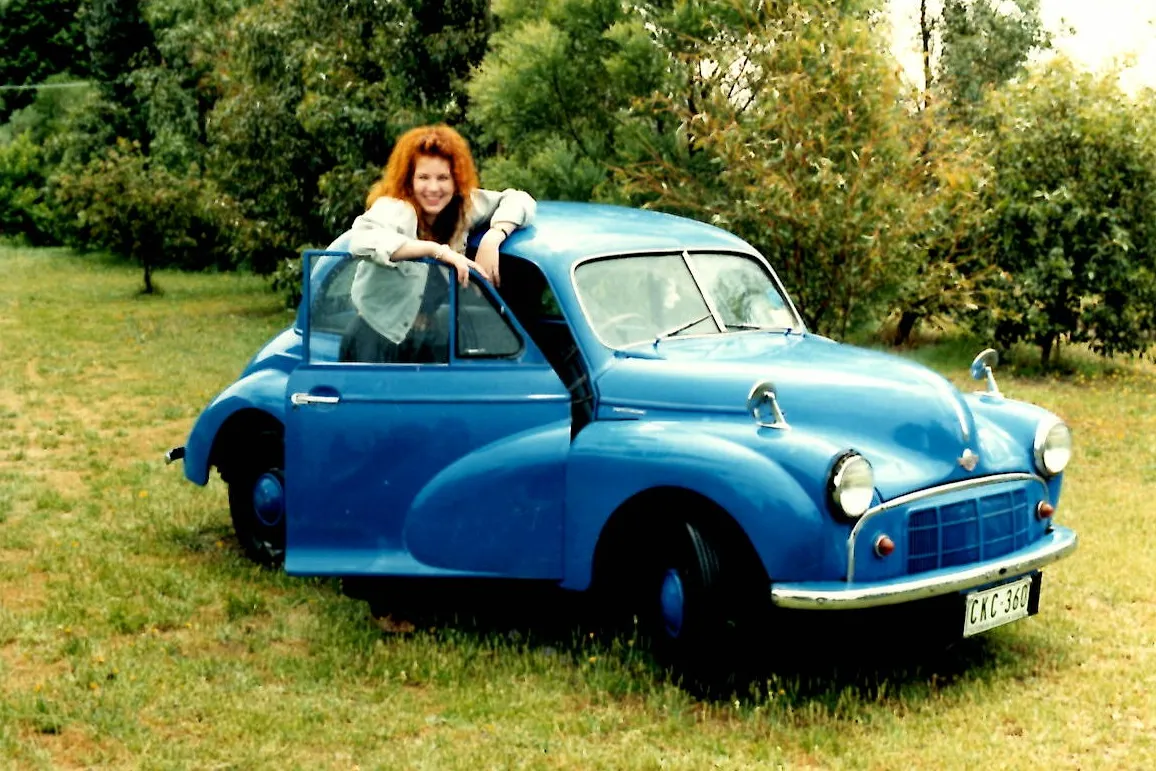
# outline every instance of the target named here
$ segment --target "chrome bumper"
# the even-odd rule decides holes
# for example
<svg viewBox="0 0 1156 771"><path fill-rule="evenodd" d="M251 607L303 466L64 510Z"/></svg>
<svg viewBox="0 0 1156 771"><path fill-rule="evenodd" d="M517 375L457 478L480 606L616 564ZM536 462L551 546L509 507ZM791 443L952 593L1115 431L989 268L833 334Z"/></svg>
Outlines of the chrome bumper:
<svg viewBox="0 0 1156 771"><path fill-rule="evenodd" d="M1029 547L1001 558L970 566L943 569L930 573L870 583L822 582L778 583L771 585L771 598L774 605L785 608L816 610L849 610L905 603L960 591L1029 573L1066 556L1076 549L1078 539L1073 530L1057 525L1049 534Z"/></svg>

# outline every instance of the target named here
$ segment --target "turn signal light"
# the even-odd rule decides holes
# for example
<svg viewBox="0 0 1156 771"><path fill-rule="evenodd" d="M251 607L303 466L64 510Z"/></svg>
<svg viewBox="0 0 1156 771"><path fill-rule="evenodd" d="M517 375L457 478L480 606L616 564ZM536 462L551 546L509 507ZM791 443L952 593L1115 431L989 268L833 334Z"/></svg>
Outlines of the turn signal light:
<svg viewBox="0 0 1156 771"><path fill-rule="evenodd" d="M1038 504L1036 514L1038 519L1046 519L1051 517L1055 511L1054 507L1049 503L1045 501L1042 501Z"/></svg>
<svg viewBox="0 0 1156 771"><path fill-rule="evenodd" d="M877 537L874 542L874 550L876 555L881 558L886 557L893 553L895 549L895 543L889 536L882 534Z"/></svg>

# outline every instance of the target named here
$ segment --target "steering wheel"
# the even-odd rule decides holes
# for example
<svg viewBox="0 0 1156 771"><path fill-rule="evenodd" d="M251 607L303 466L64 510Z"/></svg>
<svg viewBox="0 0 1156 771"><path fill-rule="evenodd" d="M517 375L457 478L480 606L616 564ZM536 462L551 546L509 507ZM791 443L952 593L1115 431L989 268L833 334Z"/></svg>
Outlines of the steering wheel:
<svg viewBox="0 0 1156 771"><path fill-rule="evenodd" d="M612 339L617 338L619 344L623 344L654 336L651 332L652 325L647 318L637 312L628 312L615 315L607 319L599 326L606 331L608 337ZM641 337L634 332L641 333Z"/></svg>
<svg viewBox="0 0 1156 771"><path fill-rule="evenodd" d="M644 325L648 322L642 315L636 312L626 312L611 317L603 322L601 326L605 328L614 327L627 322L632 321L639 325Z"/></svg>

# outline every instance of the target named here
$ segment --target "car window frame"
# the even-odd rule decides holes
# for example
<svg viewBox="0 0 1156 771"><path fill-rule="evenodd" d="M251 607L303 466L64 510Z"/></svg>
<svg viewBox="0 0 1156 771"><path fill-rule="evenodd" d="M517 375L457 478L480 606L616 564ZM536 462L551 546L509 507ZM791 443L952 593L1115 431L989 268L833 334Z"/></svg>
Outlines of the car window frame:
<svg viewBox="0 0 1156 771"><path fill-rule="evenodd" d="M446 362L344 362L336 360L314 360L310 350L310 340L313 330L312 304L318 291L327 286L334 271L342 270L345 262L355 263L362 259L345 250L307 250L302 253L302 275L309 277L302 282L302 298L295 325L301 335L302 343L301 363L306 366L341 366L399 368L418 368L464 366L490 366L525 362L528 353L533 352L534 363L547 363L543 354L528 344L530 338L524 327L487 279L474 268L470 268L471 279L485 298L509 327L519 341L519 348L516 354L499 356L458 356L457 351L457 320L460 285L453 270L449 270L450 292L449 356ZM319 281L314 281L312 273L317 260L327 257L341 258ZM432 257L423 257L416 260L437 267L447 267Z"/></svg>

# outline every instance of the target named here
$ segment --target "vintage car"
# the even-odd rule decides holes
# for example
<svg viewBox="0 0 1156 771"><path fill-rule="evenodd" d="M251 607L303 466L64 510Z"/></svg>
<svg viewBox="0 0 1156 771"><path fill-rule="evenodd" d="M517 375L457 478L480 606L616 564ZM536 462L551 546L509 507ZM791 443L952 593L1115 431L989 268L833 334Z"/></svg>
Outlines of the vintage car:
<svg viewBox="0 0 1156 771"><path fill-rule="evenodd" d="M1055 414L1001 395L992 374L993 352L979 355L971 369L987 390L964 394L935 372L900 357L841 344L808 331L770 264L746 242L716 227L661 213L602 205L542 202L533 225L515 232L503 245L500 290L478 277L462 286L440 264L414 262L437 287L435 308L410 333L421 337L394 363L338 361L342 335L355 315L349 292L359 262L346 252L348 233L305 259L306 287L295 323L271 340L199 417L185 446L169 451L191 481L204 486L214 465L226 482L236 536L251 559L310 576L508 579L543 582L626 605L663 646L686 651L734 626L733 619L791 608L829 612L916 603L936 596L950 603L957 635L972 635L1038 612L1042 568L1075 550L1077 535L1055 522L1064 469L1071 455L1071 431Z"/></svg>

